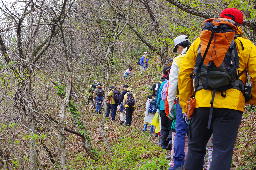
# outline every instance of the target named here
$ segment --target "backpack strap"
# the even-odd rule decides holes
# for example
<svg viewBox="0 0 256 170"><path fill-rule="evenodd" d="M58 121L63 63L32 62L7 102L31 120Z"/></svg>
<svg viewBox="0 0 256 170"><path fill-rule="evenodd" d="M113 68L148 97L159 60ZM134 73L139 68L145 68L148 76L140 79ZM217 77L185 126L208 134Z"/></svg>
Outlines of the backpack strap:
<svg viewBox="0 0 256 170"><path fill-rule="evenodd" d="M208 51L212 40L214 35L214 31L212 29L211 31L211 35L208 43L204 54L201 61L200 62L198 67L196 71L196 75L194 76L198 77L198 75L201 70L201 68L206 57L206 55ZM215 96L216 91L214 89L212 92L212 98L210 103L211 105L209 116L208 123L208 129L210 129L211 125L212 118L213 108L213 104ZM199 88L201 86L202 88L203 86L199 84ZM196 90L198 90L197 88Z"/></svg>
<svg viewBox="0 0 256 170"><path fill-rule="evenodd" d="M235 66L234 70L235 68L234 72L236 72L236 71L239 67L239 58L238 53L236 47L236 45L234 41L232 41L230 47L232 51L231 52L231 60L234 64ZM238 78L237 76L236 78Z"/></svg>
<svg viewBox="0 0 256 170"><path fill-rule="evenodd" d="M207 128L210 129L211 125L212 118L213 112L213 105L216 92L216 90L213 90L212 93L212 98L210 102L211 105L210 110L208 121L208 123Z"/></svg>
<svg viewBox="0 0 256 170"><path fill-rule="evenodd" d="M194 76L198 77L198 75L201 70L201 68L205 59L210 46L212 40L214 35L214 31L212 29L211 31L211 35L208 43L204 54L201 61L200 62L197 69L196 70L196 75Z"/></svg>
<svg viewBox="0 0 256 170"><path fill-rule="evenodd" d="M196 67L195 74L193 75L190 76L194 78L199 78L199 74L201 70L201 68L203 64L206 57L208 51L210 47L210 45L214 36L214 30L211 30L211 35L208 43L204 54L203 55L202 59L199 61L196 62L200 63L198 65L198 67ZM195 92L196 91L203 89L202 83L200 83L200 80L197 85L197 87L195 87L194 94ZM200 46L199 49L197 50L200 50Z"/></svg>
<svg viewBox="0 0 256 170"><path fill-rule="evenodd" d="M236 35L235 38L236 39L240 42L242 49L243 50L244 50L244 46L241 40L237 38L242 36L238 35Z"/></svg>

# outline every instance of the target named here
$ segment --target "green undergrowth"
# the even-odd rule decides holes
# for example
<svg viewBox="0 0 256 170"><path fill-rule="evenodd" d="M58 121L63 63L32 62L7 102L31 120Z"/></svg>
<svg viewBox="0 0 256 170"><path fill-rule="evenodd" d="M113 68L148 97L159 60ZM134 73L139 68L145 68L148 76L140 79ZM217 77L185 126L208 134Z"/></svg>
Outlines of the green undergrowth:
<svg viewBox="0 0 256 170"><path fill-rule="evenodd" d="M149 69L141 73L139 69L136 65L133 65L134 73L129 79L123 80L121 76L119 75L113 78L112 82L118 82L116 85L120 86L127 83L132 89L135 95L136 103L137 107L134 112L132 126L130 127L121 126L118 122L111 122L109 119L104 126L108 127L105 138L97 141L93 137L92 142L96 151L97 159L93 159L89 157L84 152L80 152L72 156L74 158L68 161L68 169L92 169L129 170L156 170L167 169L169 161L166 158L166 151L164 151L156 144L157 140L148 133L143 133L141 129L143 125L143 121L146 98L151 92L151 88L152 84L160 80L162 68L159 67L158 62L154 62ZM247 108L247 111L243 114L243 118L239 132L233 158L233 167L240 169L254 169L255 167L256 149L255 144L255 108ZM92 116L84 115L89 120L83 120L86 122L88 130L91 132L91 136L95 136L98 127L100 127L101 116Z"/></svg>
<svg viewBox="0 0 256 170"><path fill-rule="evenodd" d="M127 169L142 170L151 169L149 170L156 169L167 169L168 165L168 161L165 158L166 154L154 141L149 133L144 133L133 127L128 127L120 126L118 130L122 131L123 136L119 138L116 142L109 144L111 145L109 149L98 151L98 160L89 159L79 154L76 157L70 164L70 169L100 169L123 170ZM83 167L80 166L83 165Z"/></svg>
<svg viewBox="0 0 256 170"><path fill-rule="evenodd" d="M243 118L240 126L237 140L233 158L233 163L237 168L238 170L251 169L255 169L256 167L256 163L255 165L256 159L256 146L255 142L256 136L256 128L255 124L256 116L256 108L254 107L248 106L247 105L246 110L243 114Z"/></svg>

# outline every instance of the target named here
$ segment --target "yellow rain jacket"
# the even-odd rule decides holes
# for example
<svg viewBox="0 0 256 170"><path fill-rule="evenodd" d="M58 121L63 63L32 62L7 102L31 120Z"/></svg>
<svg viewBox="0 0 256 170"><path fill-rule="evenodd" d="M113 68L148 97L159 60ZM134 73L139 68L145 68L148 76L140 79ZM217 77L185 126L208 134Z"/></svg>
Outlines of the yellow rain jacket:
<svg viewBox="0 0 256 170"><path fill-rule="evenodd" d="M186 103L193 93L193 81L191 77L190 77L194 69L199 46L200 44L200 38L197 38L192 44L179 66L179 76L178 85L180 101L180 105L185 113L187 112L186 107ZM252 97L248 104L256 105L256 48L254 44L249 40L245 38L239 37L235 39L235 41L237 47L239 58L239 67L238 69L239 73L245 70L248 72L251 78L252 86ZM237 110L244 111L245 101L244 97L242 92L236 89L228 89L226 92L226 97L221 96L220 92L216 92L213 105L214 108L224 108ZM203 107L210 107L210 102L212 98L212 91L203 89L198 91L197 91L195 96L196 100L196 108ZM246 80L246 73L245 72L239 77L245 84Z"/></svg>
<svg viewBox="0 0 256 170"><path fill-rule="evenodd" d="M109 104L116 104L115 100L114 99L114 94L113 90L112 90L108 92L107 96Z"/></svg>
<svg viewBox="0 0 256 170"><path fill-rule="evenodd" d="M123 101L124 105L125 108L130 107L125 103L127 103L128 95L127 94L130 90L124 95L124 97ZM134 98L135 100L135 96L132 92ZM136 107L134 106L136 105L132 106L132 107Z"/></svg>

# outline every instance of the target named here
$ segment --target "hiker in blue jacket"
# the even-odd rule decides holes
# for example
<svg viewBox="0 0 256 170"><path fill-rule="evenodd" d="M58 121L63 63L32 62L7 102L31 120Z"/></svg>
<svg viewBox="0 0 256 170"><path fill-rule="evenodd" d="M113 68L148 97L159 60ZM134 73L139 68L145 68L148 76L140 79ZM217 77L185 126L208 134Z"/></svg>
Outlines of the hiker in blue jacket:
<svg viewBox="0 0 256 170"><path fill-rule="evenodd" d="M95 101L96 109L96 113L101 114L101 110L103 105L104 95L104 89L103 91L102 86L99 82L99 84L97 84L97 87L95 91Z"/></svg>
<svg viewBox="0 0 256 170"><path fill-rule="evenodd" d="M164 86L168 81L168 78L170 67L165 67L163 70L163 78L165 78L164 80L161 84L159 90L158 88L157 97L157 107L159 111L159 113L161 120L161 124L160 139L161 147L164 149L170 150L171 148L171 144L172 136L171 127L172 121L166 116L165 109L165 103L163 99L162 98L162 93L161 93Z"/></svg>
<svg viewBox="0 0 256 170"><path fill-rule="evenodd" d="M148 53L146 52L144 52L144 55L140 58L139 63L141 70L141 71L145 71L148 67L148 60L149 62Z"/></svg>

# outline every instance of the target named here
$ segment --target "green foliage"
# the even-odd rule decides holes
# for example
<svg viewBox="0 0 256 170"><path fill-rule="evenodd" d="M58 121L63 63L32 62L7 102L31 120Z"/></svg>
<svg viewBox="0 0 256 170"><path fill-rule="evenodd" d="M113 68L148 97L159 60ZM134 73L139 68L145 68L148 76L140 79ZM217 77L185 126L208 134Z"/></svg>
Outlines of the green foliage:
<svg viewBox="0 0 256 170"><path fill-rule="evenodd" d="M247 104L246 109L248 112L243 114L243 118L246 114L248 118L249 114L249 113L254 112L256 112L256 107L252 105L248 105Z"/></svg>
<svg viewBox="0 0 256 170"><path fill-rule="evenodd" d="M0 123L0 132L1 132L8 129L12 129L16 128L17 124L18 123L8 123L10 124L6 123Z"/></svg>
<svg viewBox="0 0 256 170"><path fill-rule="evenodd" d="M78 109L77 106L73 100L70 100L68 104L68 108L72 116L74 123L78 129L80 134L84 135L85 138L90 141L91 140L87 131L83 123L81 118L81 114Z"/></svg>
<svg viewBox="0 0 256 170"><path fill-rule="evenodd" d="M77 127L80 134L84 135L84 137L88 140L90 140L90 138L83 123L81 118L81 114L78 109L78 107L74 101L75 100L70 100L68 104L68 109L72 116L75 126ZM57 82L54 82L54 87L56 90L57 95L64 99L65 96L65 90L66 86L61 84ZM30 136L29 136L30 138L32 137ZM32 138L34 137L33 135Z"/></svg>
<svg viewBox="0 0 256 170"><path fill-rule="evenodd" d="M96 161L92 159L85 158L82 154L78 154L74 160L70 163L70 167L77 168L83 164L84 168L80 169L110 169L117 170L134 169L134 170L138 169L142 170L151 169L167 169L168 165L168 161L165 158L165 154L160 147L153 143L152 139L149 134L141 134L141 132L135 129L130 129L132 136L128 134L125 135L113 144L109 150L97 151L98 156L99 159ZM118 127L122 130L127 127Z"/></svg>
<svg viewBox="0 0 256 170"><path fill-rule="evenodd" d="M165 167L169 164L165 161L166 160L163 153L158 152L162 150L158 146L152 143L151 139L147 137L149 136L143 136L134 130L133 129L133 133L137 133L138 137L138 138L129 137L125 137L120 139L117 144L116 144L111 148L112 152L111 163L102 167L109 169L137 169L141 167L141 169L144 167L156 166L156 169L159 169L161 167ZM153 165L156 160L152 159L156 156L159 156L159 160L163 160L162 163L161 164Z"/></svg>
<svg viewBox="0 0 256 170"><path fill-rule="evenodd" d="M62 98L66 97L65 96L65 85L63 85L57 82L54 82L55 87L54 85L54 87L56 90L57 95L61 97Z"/></svg>
<svg viewBox="0 0 256 170"><path fill-rule="evenodd" d="M168 162L167 160L162 158L154 157L154 158L141 166L141 167L138 168L138 170L153 170L162 169L166 169L166 164L167 166Z"/></svg>
<svg viewBox="0 0 256 170"><path fill-rule="evenodd" d="M6 129L8 126L7 124L1 123L0 126L0 132Z"/></svg>
<svg viewBox="0 0 256 170"><path fill-rule="evenodd" d="M13 159L12 161L11 159L12 168L17 169L18 169L20 168L20 164L19 160Z"/></svg>
<svg viewBox="0 0 256 170"><path fill-rule="evenodd" d="M256 119L255 118L256 108L252 106L248 105L247 107L246 105L246 110L243 114L243 117L241 125L239 130L234 157L234 163L239 170L246 169L253 169L255 168L256 156L255 134L255 130L256 130L255 126L252 121Z"/></svg>
<svg viewBox="0 0 256 170"><path fill-rule="evenodd" d="M34 140L38 141L39 140L43 140L47 138L47 135L45 134L41 134L31 133L33 134L24 135L23 139L26 140ZM19 143L19 141L14 141L17 143Z"/></svg>
<svg viewBox="0 0 256 170"><path fill-rule="evenodd" d="M242 0L243 1L239 0L224 0L225 3L226 1L229 5L227 6L230 8L237 8L247 13L248 13L250 14L245 16L248 17L245 19L251 20L249 19L254 19L256 16L256 9L254 9L255 3L252 2L254 1Z"/></svg>

